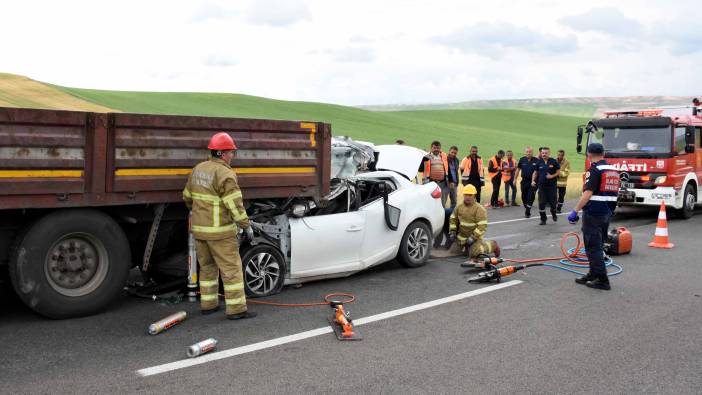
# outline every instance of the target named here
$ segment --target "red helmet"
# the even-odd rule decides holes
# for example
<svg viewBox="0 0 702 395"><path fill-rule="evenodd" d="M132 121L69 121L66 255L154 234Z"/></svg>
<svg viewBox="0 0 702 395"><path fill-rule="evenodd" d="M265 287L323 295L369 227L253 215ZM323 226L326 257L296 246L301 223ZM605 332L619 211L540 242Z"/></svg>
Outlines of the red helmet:
<svg viewBox="0 0 702 395"><path fill-rule="evenodd" d="M236 150L237 148L234 141L230 135L224 132L219 132L212 136L210 140L208 145L208 149L213 150Z"/></svg>

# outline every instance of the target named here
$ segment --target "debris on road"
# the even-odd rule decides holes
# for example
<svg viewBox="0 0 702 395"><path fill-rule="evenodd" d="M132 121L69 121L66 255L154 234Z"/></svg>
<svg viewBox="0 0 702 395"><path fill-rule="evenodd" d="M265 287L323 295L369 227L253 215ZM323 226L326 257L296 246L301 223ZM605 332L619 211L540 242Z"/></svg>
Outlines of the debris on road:
<svg viewBox="0 0 702 395"><path fill-rule="evenodd" d="M187 315L186 311L180 311L163 318L156 322L149 325L148 331L150 335L156 335L176 325L186 319Z"/></svg>
<svg viewBox="0 0 702 395"><path fill-rule="evenodd" d="M188 347L187 352L187 356L191 359L209 352L215 349L217 344L217 340L213 338L210 338L199 342Z"/></svg>

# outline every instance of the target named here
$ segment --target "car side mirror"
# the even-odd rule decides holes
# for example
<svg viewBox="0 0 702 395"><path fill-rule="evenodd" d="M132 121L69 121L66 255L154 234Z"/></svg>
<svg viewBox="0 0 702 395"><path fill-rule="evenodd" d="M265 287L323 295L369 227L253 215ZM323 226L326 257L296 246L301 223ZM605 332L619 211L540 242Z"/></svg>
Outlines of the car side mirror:
<svg viewBox="0 0 702 395"><path fill-rule="evenodd" d="M686 142L685 151L687 153L694 153L695 151L695 130L694 126L686 126L685 133L685 144Z"/></svg>
<svg viewBox="0 0 702 395"><path fill-rule="evenodd" d="M577 129L577 144L576 149L577 153L582 153L582 140L584 131L584 127L583 125L579 125Z"/></svg>

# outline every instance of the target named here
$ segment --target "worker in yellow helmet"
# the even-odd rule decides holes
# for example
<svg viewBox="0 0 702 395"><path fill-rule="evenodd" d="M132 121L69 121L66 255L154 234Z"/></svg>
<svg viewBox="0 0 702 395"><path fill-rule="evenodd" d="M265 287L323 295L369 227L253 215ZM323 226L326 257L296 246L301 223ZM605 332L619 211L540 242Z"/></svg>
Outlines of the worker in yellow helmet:
<svg viewBox="0 0 702 395"><path fill-rule="evenodd" d="M498 258L500 254L500 249L496 241L482 239L487 230L487 213L484 207L476 201L477 190L473 185L469 184L463 188L463 201L456 206L450 218L449 237L450 252L454 254L461 254L469 256L471 258L478 258L493 253Z"/></svg>

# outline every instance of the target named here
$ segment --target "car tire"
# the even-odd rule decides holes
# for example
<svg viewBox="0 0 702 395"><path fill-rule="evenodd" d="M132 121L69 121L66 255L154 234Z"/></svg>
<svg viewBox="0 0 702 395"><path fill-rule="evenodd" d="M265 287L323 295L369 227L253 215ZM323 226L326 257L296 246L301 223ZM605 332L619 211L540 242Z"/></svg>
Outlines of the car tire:
<svg viewBox="0 0 702 395"><path fill-rule="evenodd" d="M270 296L279 293L283 286L285 280L286 268L284 257L277 248L267 244L259 244L250 247L245 250L242 255L242 263L245 291L246 295L251 298Z"/></svg>
<svg viewBox="0 0 702 395"><path fill-rule="evenodd" d="M130 248L127 239L119 225L109 216L99 211L82 209L58 211L48 214L20 232L11 251L9 270L12 284L20 299L34 311L48 318L59 319L83 316L98 313L118 298L125 284L130 266Z"/></svg>
<svg viewBox="0 0 702 395"><path fill-rule="evenodd" d="M692 217L694 213L694 210L697 198L693 185L690 183L688 183L685 188L683 198L683 207L677 210L677 217L684 219L688 219Z"/></svg>
<svg viewBox="0 0 702 395"><path fill-rule="evenodd" d="M425 223L421 221L415 221L408 226L405 231L402 238L399 251L397 257L398 262L405 267L413 268L423 266L429 257L431 252L432 242L432 235L430 227Z"/></svg>

